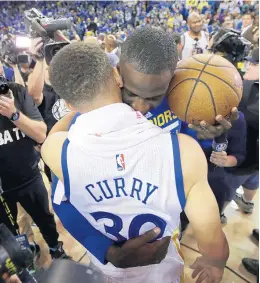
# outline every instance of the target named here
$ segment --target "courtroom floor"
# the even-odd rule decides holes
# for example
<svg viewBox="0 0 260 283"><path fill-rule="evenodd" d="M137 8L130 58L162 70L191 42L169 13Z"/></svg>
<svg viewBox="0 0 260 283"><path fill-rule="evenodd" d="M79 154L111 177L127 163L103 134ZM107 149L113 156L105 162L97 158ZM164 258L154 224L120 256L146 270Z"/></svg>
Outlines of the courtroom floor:
<svg viewBox="0 0 260 283"><path fill-rule="evenodd" d="M238 210L236 204L233 202L228 206L225 213L228 219L227 224L223 228L228 240L230 248L230 256L226 266L224 277L221 282L224 283L241 283L245 282L250 283L256 283L256 277L248 273L244 268L241 263L242 258L246 257L258 259L259 257L259 249L258 242L253 239L251 235L253 228L259 228L259 195L257 194L255 201L255 211L251 214L244 214ZM60 235L60 240L64 242L64 248L69 255L73 257L73 260L87 265L89 262L86 249L74 239L70 235L63 227L57 217L56 218L57 228ZM191 279L191 275L192 271L189 267L199 255L197 245L192 233L192 228L188 227L184 234L183 238L181 242L182 246L182 250L185 258L185 283L195 283L196 280ZM40 233L37 227L34 226L35 240L41 247L41 256L38 263L40 267L48 268L51 262L48 252L47 246L42 238ZM44 177L45 183L47 183L45 175Z"/></svg>

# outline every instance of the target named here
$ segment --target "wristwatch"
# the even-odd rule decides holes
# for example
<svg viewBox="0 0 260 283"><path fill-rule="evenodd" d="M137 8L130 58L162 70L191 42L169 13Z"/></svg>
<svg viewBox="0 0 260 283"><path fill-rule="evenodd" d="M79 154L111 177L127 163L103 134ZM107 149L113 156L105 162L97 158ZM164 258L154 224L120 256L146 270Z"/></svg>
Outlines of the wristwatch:
<svg viewBox="0 0 260 283"><path fill-rule="evenodd" d="M13 121L13 122L18 120L20 116L20 111L19 110L15 110L17 111L15 112L11 115L10 120Z"/></svg>

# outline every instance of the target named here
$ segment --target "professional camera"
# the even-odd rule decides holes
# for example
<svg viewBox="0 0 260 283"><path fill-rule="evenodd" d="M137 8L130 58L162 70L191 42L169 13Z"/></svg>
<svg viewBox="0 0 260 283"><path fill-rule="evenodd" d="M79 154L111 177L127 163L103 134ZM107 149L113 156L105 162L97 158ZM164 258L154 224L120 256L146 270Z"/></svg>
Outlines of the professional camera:
<svg viewBox="0 0 260 283"><path fill-rule="evenodd" d="M29 245L27 238L22 235L18 236L16 239L4 224L0 224L0 283L4 283L6 278L16 273L23 283L29 283L38 282L30 274L27 269L31 264L33 260L33 256L31 251Z"/></svg>
<svg viewBox="0 0 260 283"><path fill-rule="evenodd" d="M4 61L8 64L15 64L22 63L25 61L22 62L21 59L29 56L25 53L27 52L30 46L30 40L27 36L21 35L17 35L15 36L10 34L6 34L4 39L2 40L1 45L1 56Z"/></svg>
<svg viewBox="0 0 260 283"><path fill-rule="evenodd" d="M5 77L0 75L0 95L8 96L9 92L9 87L8 82ZM1 192L1 185L0 187L0 194Z"/></svg>
<svg viewBox="0 0 260 283"><path fill-rule="evenodd" d="M64 46L68 44L67 42L54 42L54 35L56 31L70 29L72 24L71 21L65 18L56 19L50 18L45 17L41 12L34 8L32 9L25 11L25 20L24 20L26 31L30 34L31 38L35 38L40 37L43 39L43 44L44 46L40 53L41 58L45 57L50 61L50 57L54 56L56 52Z"/></svg>
<svg viewBox="0 0 260 283"><path fill-rule="evenodd" d="M40 274L36 274L36 278L38 283L58 283L56 282L69 283L79 282L82 283L104 283L103 275L101 271L97 269L93 266L87 266L74 262L71 260L55 260L52 264L50 268L46 271Z"/></svg>
<svg viewBox="0 0 260 283"><path fill-rule="evenodd" d="M214 33L213 36L213 43L210 49L213 53L219 52L223 53L225 58L234 64L244 61L244 58L248 55L250 51L252 46L251 42L250 42L241 36L239 32L233 29L221 29Z"/></svg>
<svg viewBox="0 0 260 283"><path fill-rule="evenodd" d="M0 224L0 283L5 283L5 279L15 274L19 277L22 283L54 283L58 282L67 283L79 282L84 283L102 283L104 282L102 273L93 266L87 266L76 263L71 260L55 260L47 271L42 271L36 272L33 277L27 269L30 265L33 257L27 240L27 245L20 234L16 239L4 224ZM25 236L24 239L28 239Z"/></svg>

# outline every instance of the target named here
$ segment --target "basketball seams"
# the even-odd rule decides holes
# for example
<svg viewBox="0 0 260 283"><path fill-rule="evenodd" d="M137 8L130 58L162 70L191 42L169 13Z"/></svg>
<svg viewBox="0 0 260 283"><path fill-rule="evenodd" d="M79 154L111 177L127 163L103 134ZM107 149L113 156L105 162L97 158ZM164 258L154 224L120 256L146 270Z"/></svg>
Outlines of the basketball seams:
<svg viewBox="0 0 260 283"><path fill-rule="evenodd" d="M214 118L217 116L217 111L215 101L211 90L207 83L201 80L199 82L205 85L208 90L209 91L213 106L214 110L214 115L215 113Z"/></svg>
<svg viewBox="0 0 260 283"><path fill-rule="evenodd" d="M206 74L210 75L220 80L226 84L234 91L238 98L239 100L240 98L239 94L235 88L226 81L224 80L220 77L214 74L208 72L204 70L203 72ZM193 68L187 67L189 68L179 68L176 70L191 70L200 71L199 69Z"/></svg>
<svg viewBox="0 0 260 283"><path fill-rule="evenodd" d="M204 70L207 66L210 61L215 55L212 55L208 60L205 64L204 62L204 66L201 70L199 75L195 81L196 81L191 92L190 97L187 104L185 114L185 123L187 119L187 115L191 101L194 94L194 92L198 83L200 80L201 75L202 75ZM193 56L192 58L194 58Z"/></svg>
<svg viewBox="0 0 260 283"><path fill-rule="evenodd" d="M196 82L196 79L194 78L187 78L181 81L177 84L169 91L168 90L169 95L172 91L173 90L183 82L190 80L195 80Z"/></svg>
<svg viewBox="0 0 260 283"><path fill-rule="evenodd" d="M233 68L233 66L222 66L211 64L207 64L209 66L218 67L229 68ZM206 64L205 62L199 60L193 56L190 58L192 58L196 61L202 64ZM211 58L210 59L211 61Z"/></svg>

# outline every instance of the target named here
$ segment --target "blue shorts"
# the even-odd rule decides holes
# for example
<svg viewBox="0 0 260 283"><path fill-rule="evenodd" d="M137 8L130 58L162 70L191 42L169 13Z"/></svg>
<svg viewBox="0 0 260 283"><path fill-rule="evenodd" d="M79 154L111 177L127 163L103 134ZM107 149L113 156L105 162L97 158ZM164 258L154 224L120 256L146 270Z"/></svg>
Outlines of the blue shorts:
<svg viewBox="0 0 260 283"><path fill-rule="evenodd" d="M235 197L236 191L240 186L250 190L254 190L258 189L259 185L259 172L257 171L249 174L243 175L235 175L223 170L225 168L216 168L213 170L209 170L208 177L209 184L216 198L218 204L221 211L225 201L231 201Z"/></svg>
<svg viewBox="0 0 260 283"><path fill-rule="evenodd" d="M255 190L259 188L259 171L257 171L252 173L244 175L234 175L230 176L230 174L227 174L226 176L226 180L231 188L237 189L238 188L241 186L249 190Z"/></svg>

